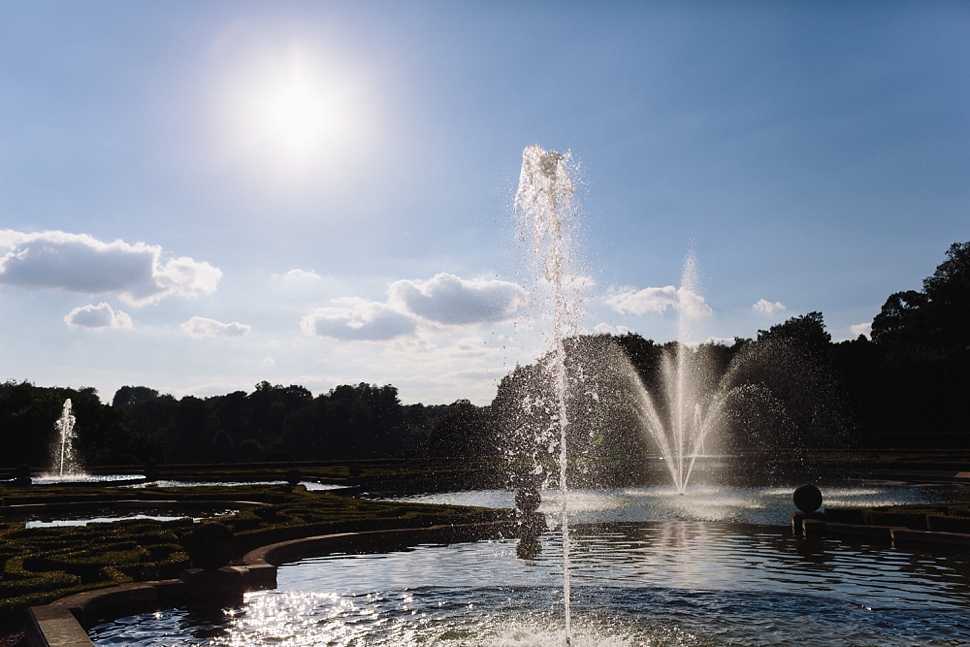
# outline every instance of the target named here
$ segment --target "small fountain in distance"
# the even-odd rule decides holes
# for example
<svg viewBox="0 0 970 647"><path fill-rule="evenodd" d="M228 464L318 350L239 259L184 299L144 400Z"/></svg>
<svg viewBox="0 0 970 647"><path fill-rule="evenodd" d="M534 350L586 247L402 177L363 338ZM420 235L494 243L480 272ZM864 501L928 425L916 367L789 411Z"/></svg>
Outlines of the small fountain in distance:
<svg viewBox="0 0 970 647"><path fill-rule="evenodd" d="M80 471L74 444L75 434L74 430L76 419L72 412L72 402L69 398L64 401L61 417L55 422L55 427L58 433L52 450L53 458L53 469L57 478L73 477L82 475Z"/></svg>

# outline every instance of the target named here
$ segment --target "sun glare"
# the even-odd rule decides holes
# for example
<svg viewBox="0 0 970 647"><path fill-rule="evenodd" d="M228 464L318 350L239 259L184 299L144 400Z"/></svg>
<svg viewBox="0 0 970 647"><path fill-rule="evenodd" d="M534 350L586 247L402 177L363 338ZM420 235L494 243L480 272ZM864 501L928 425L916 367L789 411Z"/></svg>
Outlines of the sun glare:
<svg viewBox="0 0 970 647"><path fill-rule="evenodd" d="M319 137L320 131L324 128L327 111L324 97L317 94L301 79L295 79L291 87L285 89L277 98L269 116L269 123L277 132L281 138L290 148L299 149Z"/></svg>
<svg viewBox="0 0 970 647"><path fill-rule="evenodd" d="M328 89L319 81L315 82L304 69L298 68L291 71L289 78L282 79L278 86L267 90L263 105L261 119L269 137L278 140L279 144L293 153L304 154L312 152L314 148L328 140L330 144L353 125L348 123L348 112L337 96L340 89L332 86Z"/></svg>
<svg viewBox="0 0 970 647"><path fill-rule="evenodd" d="M291 177L301 171L345 169L354 164L374 132L372 101L368 96L364 75L350 66L337 64L322 55L303 49L293 48L284 54L262 56L248 63L232 77L228 91L223 94L228 100L220 128L228 135L228 152L236 161L249 160L262 171L274 171Z"/></svg>

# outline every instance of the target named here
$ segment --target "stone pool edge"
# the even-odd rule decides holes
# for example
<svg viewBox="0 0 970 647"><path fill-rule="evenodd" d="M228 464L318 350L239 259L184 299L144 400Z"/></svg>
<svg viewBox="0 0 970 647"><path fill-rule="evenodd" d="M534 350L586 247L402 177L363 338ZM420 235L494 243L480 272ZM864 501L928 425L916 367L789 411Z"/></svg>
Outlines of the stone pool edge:
<svg viewBox="0 0 970 647"><path fill-rule="evenodd" d="M827 521L822 513L807 513L797 512L792 515L792 530L795 535L804 539L828 537L852 538L877 542L901 549L923 548L941 550L970 549L970 534L933 530L916 530L901 526L891 526L860 524L853 524Z"/></svg>
<svg viewBox="0 0 970 647"><path fill-rule="evenodd" d="M68 596L46 605L29 607L26 613L24 644L30 647L92 647L93 643L83 626L97 621L183 605L203 597L210 598L220 595L241 595L246 592L275 588L277 567L289 561L341 551L391 550L423 543L453 543L516 536L518 525L513 519L491 522L341 533L314 536L280 542L257 548L244 555L242 566L228 566L216 571L188 570L178 579L131 583Z"/></svg>

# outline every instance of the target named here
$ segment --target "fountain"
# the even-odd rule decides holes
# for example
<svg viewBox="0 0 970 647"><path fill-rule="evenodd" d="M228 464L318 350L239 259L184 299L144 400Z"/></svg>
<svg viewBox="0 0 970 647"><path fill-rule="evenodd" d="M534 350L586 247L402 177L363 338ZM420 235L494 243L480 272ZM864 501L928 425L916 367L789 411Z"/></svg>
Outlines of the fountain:
<svg viewBox="0 0 970 647"><path fill-rule="evenodd" d="M683 495L698 456L704 452L706 439L715 429L724 408L725 398L722 390L704 394L699 387L703 377L700 373L706 368L691 360L691 353L689 347L692 316L685 308L678 308L678 342L673 351L665 353L662 359L662 377L664 408L668 413L665 419L660 416L653 396L642 384L634 385L634 405L644 433L652 439L661 452L677 491ZM696 260L692 252L685 261L680 292L696 293Z"/></svg>
<svg viewBox="0 0 970 647"><path fill-rule="evenodd" d="M570 590L570 543L567 504L568 495L567 476L568 463L567 442L569 423L567 401L568 393L565 340L577 333L580 308L579 282L573 270L571 236L578 210L573 201L574 185L570 175L573 166L571 157L533 144L524 149L519 185L515 200L519 240L530 247L533 274L533 303L552 321L544 336L550 353L542 368L545 375L544 383L548 388L542 390L536 399L526 402L526 406L539 408L549 413L547 425L532 430L537 440L546 446L551 454L558 454L558 485L562 500L559 522L562 540L565 641L569 646L571 633ZM542 469L542 462L536 459L534 470L538 476Z"/></svg>
<svg viewBox="0 0 970 647"><path fill-rule="evenodd" d="M734 412L730 405L740 399L777 405L775 399L770 397L763 385L734 384L735 372L731 369L738 364L733 361L721 376L712 356L697 345L692 324L698 315L689 307L679 307L678 312L678 338L675 344L664 349L661 357L659 381L655 389L649 389L623 354L619 357L624 391L630 394L631 405L639 427L646 440L660 452L673 484L679 494L684 495L697 460L705 456L708 443L723 433ZM679 294L692 298L699 296L696 257L691 251L685 260Z"/></svg>
<svg viewBox="0 0 970 647"><path fill-rule="evenodd" d="M75 434L74 430L75 424L75 417L72 413L72 403L70 397L64 401L61 417L54 423L58 433L52 450L53 458L53 467L58 478L77 476L78 471L78 463L74 444Z"/></svg>

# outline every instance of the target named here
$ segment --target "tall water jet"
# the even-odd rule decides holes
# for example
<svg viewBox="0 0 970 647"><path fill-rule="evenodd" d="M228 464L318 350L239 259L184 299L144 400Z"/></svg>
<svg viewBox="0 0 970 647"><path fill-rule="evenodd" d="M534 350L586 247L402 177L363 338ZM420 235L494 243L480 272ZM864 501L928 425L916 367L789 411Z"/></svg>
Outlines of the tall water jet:
<svg viewBox="0 0 970 647"><path fill-rule="evenodd" d="M72 413L72 402L68 397L63 404L62 414L55 424L58 434L57 440L54 445L54 466L59 477L76 472L77 465L76 454L73 444L74 438L75 417Z"/></svg>
<svg viewBox="0 0 970 647"><path fill-rule="evenodd" d="M561 496L560 524L563 552L563 584L566 645L570 643L570 543L567 504L567 434L569 423L567 408L568 393L565 340L577 333L580 308L579 281L574 273L571 234L576 224L578 209L573 199L575 188L570 173L575 168L570 155L544 149L534 144L524 150L518 190L515 197L515 212L519 240L530 249L533 275L532 297L537 318L550 324L544 334L548 355L542 366L545 377L540 402L524 402L525 406L542 406L548 413L546 427L533 430L551 454L558 454L558 484ZM541 465L536 463L536 473L542 472Z"/></svg>

